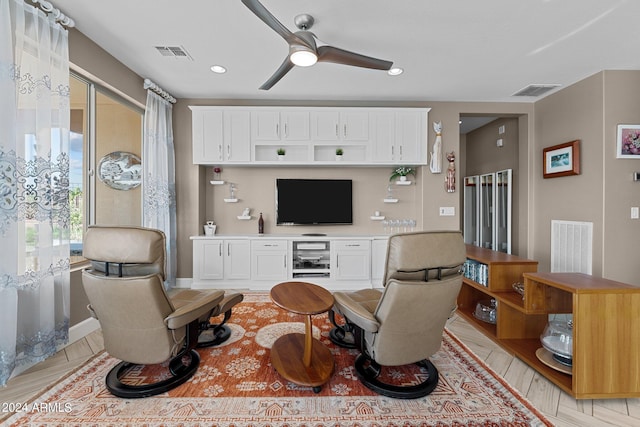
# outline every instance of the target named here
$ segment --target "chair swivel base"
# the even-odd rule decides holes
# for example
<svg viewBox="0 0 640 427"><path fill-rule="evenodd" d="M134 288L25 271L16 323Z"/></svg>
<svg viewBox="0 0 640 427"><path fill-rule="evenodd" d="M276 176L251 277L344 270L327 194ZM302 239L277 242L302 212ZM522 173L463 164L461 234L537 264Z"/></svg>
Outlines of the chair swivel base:
<svg viewBox="0 0 640 427"><path fill-rule="evenodd" d="M197 348L208 347L218 345L226 341L230 338L231 334L231 330L228 326L224 325L210 325L209 327L201 332L198 338Z"/></svg>
<svg viewBox="0 0 640 427"><path fill-rule="evenodd" d="M187 353L179 355L170 360L169 369L172 376L164 380L152 384L134 385L125 384L120 379L133 364L128 362L121 362L111 369L105 380L107 389L115 396L123 398L141 398L148 397L164 393L182 384L194 375L200 363L200 356L195 350L191 350ZM185 357L189 359L189 363L186 365L182 362Z"/></svg>
<svg viewBox="0 0 640 427"><path fill-rule="evenodd" d="M330 330L329 335L330 340L335 344L340 347L350 349L358 348L352 334L353 333L346 331L343 327L337 326Z"/></svg>
<svg viewBox="0 0 640 427"><path fill-rule="evenodd" d="M400 386L384 383L378 379L381 369L380 365L362 354L355 359L355 367L357 375L361 382L367 387L377 393L389 397L401 399L414 399L426 396L432 392L437 386L439 379L439 375L437 370L433 363L426 359L415 364L427 369L427 379L423 382L419 384L408 386Z"/></svg>

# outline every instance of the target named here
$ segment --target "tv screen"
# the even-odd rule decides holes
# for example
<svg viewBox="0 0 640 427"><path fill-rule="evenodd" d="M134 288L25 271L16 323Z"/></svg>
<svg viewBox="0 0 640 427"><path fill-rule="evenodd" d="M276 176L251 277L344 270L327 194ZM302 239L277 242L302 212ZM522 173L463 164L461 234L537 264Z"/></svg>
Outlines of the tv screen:
<svg viewBox="0 0 640 427"><path fill-rule="evenodd" d="M330 224L352 224L352 181L344 179L276 179L276 224L281 225Z"/></svg>

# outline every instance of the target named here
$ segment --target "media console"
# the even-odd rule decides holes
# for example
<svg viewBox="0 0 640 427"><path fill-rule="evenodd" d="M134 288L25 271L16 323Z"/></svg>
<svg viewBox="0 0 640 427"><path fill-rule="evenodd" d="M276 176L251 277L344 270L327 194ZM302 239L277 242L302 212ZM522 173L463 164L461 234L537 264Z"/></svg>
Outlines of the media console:
<svg viewBox="0 0 640 427"><path fill-rule="evenodd" d="M191 287L196 289L213 288L268 290L279 282L305 279L331 290L347 290L377 287L382 287L382 270L385 262L387 236L328 236L320 234L307 235L232 235L192 236L193 250L193 281Z"/></svg>

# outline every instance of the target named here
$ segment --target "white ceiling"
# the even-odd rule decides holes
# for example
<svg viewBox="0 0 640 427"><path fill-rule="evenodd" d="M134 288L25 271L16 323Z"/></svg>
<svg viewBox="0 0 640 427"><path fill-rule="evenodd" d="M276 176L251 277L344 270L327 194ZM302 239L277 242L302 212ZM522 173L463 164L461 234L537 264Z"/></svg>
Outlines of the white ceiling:
<svg viewBox="0 0 640 427"><path fill-rule="evenodd" d="M264 6L291 31L296 31L293 20L299 13L309 13L316 19L312 31L327 44L390 61L406 71L394 78L382 71L325 63L306 68L296 67L269 91L257 90L280 65L288 52L288 44L237 0L111 0L107 1L53 0L54 5L73 18L78 29L139 75L151 79L177 98L200 98L274 100L455 101L532 102L539 98L511 96L529 84L559 84L565 87L604 69L640 69L640 38L637 21L640 16L640 0L261 0ZM194 60L162 57L153 46L183 46ZM229 71L221 76L209 70L212 64L223 64Z"/></svg>

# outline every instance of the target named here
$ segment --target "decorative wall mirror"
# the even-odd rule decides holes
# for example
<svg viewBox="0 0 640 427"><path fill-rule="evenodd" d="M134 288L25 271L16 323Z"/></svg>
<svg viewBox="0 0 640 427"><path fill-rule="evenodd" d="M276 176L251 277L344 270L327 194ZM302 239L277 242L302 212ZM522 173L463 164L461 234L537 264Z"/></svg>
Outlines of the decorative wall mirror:
<svg viewBox="0 0 640 427"><path fill-rule="evenodd" d="M100 160L98 168L98 176L101 182L114 189L119 190L131 190L141 185L141 178L142 172L141 159L133 153L117 151L106 155Z"/></svg>

